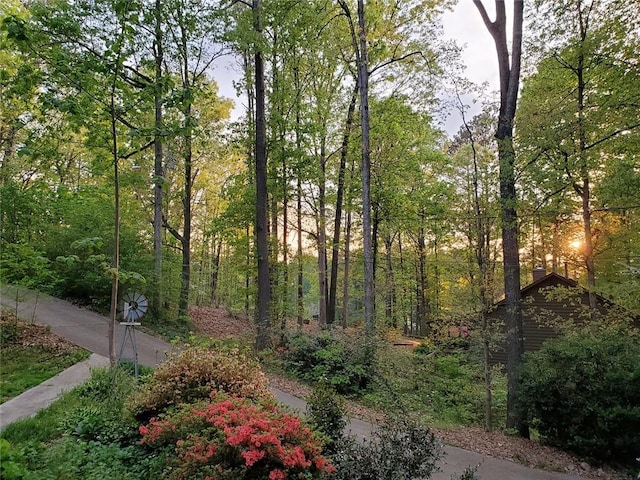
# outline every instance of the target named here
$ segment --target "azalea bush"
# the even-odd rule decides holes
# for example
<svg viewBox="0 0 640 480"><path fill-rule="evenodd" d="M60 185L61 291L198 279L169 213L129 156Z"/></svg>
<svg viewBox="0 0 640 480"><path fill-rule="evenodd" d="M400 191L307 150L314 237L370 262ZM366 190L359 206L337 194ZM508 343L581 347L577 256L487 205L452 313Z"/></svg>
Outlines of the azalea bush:
<svg viewBox="0 0 640 480"><path fill-rule="evenodd" d="M253 403L247 400L218 394L213 396L212 402L187 405L161 418L154 418L147 424L140 427L142 443L152 449L165 449L174 459L168 463L167 475L173 479L208 479L213 480L238 479L258 479L271 480L320 478L324 474L336 471L321 454L322 444L318 437L296 417L285 413L272 402ZM171 451L166 447L175 447Z"/></svg>
<svg viewBox="0 0 640 480"><path fill-rule="evenodd" d="M139 392L131 397L128 406L138 419L146 420L163 412L168 408L185 403L193 403L209 398L212 392L222 392L250 399L261 399L273 397L268 388L268 381L257 362L233 348L218 347L214 350L201 347L191 347L158 366L146 384L142 386Z"/></svg>

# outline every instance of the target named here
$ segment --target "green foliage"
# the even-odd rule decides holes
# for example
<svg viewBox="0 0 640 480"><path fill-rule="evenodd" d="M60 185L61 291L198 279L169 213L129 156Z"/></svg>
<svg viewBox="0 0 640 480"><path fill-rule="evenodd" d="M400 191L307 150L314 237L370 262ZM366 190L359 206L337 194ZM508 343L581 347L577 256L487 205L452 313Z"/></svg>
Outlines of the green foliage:
<svg viewBox="0 0 640 480"><path fill-rule="evenodd" d="M627 328L614 327L602 330L576 332L546 342L540 351L527 354L521 368L520 401L527 413L531 424L548 443L598 460L632 462L640 448L640 336L637 331Z"/></svg>
<svg viewBox="0 0 640 480"><path fill-rule="evenodd" d="M481 421L483 390L479 381L480 375L479 366L471 362L467 355L461 353L453 354L436 355L427 357L417 355L415 359L417 366L417 376L416 381L425 396L425 402L430 403L435 411L441 413L445 419L454 423L471 424Z"/></svg>
<svg viewBox="0 0 640 480"><path fill-rule="evenodd" d="M392 348L379 348L377 357L378 373L376 381L378 387L364 397L367 403L378 408L389 409L401 409L418 413L439 425L465 425L481 423L484 413L483 406L484 392L482 372L480 364L469 351L451 353L438 347L426 345L411 352ZM503 376L495 375L494 393L496 400L494 407L496 415L503 411L506 400L506 387Z"/></svg>
<svg viewBox="0 0 640 480"><path fill-rule="evenodd" d="M361 337L349 336L328 332L317 335L298 334L289 339L288 348L284 355L285 368L298 377L309 382L318 382L325 381L334 386L337 392L343 394L362 394L371 384L374 374L374 366L373 349L369 342Z"/></svg>
<svg viewBox="0 0 640 480"><path fill-rule="evenodd" d="M113 443L107 444L83 440L70 436L58 438L45 448L39 448L32 450L31 454L27 456L29 473L25 478L31 480L83 479L102 480L107 478L114 479L133 480L143 478L159 478L165 462L164 458L151 454L147 450L136 444L132 444L125 446Z"/></svg>
<svg viewBox="0 0 640 480"><path fill-rule="evenodd" d="M0 249L0 277L6 282L30 288L40 289L46 291L51 291L56 284L56 278L49 259L29 245L19 244L6 244L2 243Z"/></svg>
<svg viewBox="0 0 640 480"><path fill-rule="evenodd" d="M480 480L479 474L478 476L477 471L477 467L467 467L464 471L459 474L455 474L451 476L451 480Z"/></svg>
<svg viewBox="0 0 640 480"><path fill-rule="evenodd" d="M325 381L316 384L307 400L307 418L309 422L315 429L326 437L325 444L325 452L331 454L335 452L336 445L340 443L344 437L344 430L347 424L345 403L341 397L337 396L333 387Z"/></svg>
<svg viewBox="0 0 640 480"><path fill-rule="evenodd" d="M61 280L56 293L61 296L88 300L99 308L105 309L110 298L111 288L111 279L108 273L108 266L105 253L101 253L105 242L99 237L79 239L71 243L70 248L75 254L56 257L56 264Z"/></svg>
<svg viewBox="0 0 640 480"><path fill-rule="evenodd" d="M330 472L334 470L321 454L321 442L308 427L304 426L298 418L286 413L272 402L254 403L250 400L217 394L212 402L184 405L179 409L140 427L142 443L153 449L160 448L168 458L164 477L173 479L194 478L280 480L321 478L324 472Z"/></svg>
<svg viewBox="0 0 640 480"><path fill-rule="evenodd" d="M159 414L171 407L186 403L191 403L210 398L212 393L223 392L251 399L270 398L271 394L268 388L268 382L258 363L235 349L221 347L214 350L200 347L190 347L157 367L148 381L129 401L128 406L138 419L146 419Z"/></svg>
<svg viewBox="0 0 640 480"><path fill-rule="evenodd" d="M19 480L24 478L27 471L23 464L24 462L24 456L22 452L13 448L9 442L5 438L0 438L0 478L7 480Z"/></svg>
<svg viewBox="0 0 640 480"><path fill-rule="evenodd" d="M361 442L351 439L343 443L338 453L334 455L332 459L337 470L336 479L343 480L358 480L381 479L389 480L428 479L437 469L436 463L443 454L443 447L437 438L429 428L423 426L411 418L389 419L372 433L371 439Z"/></svg>
<svg viewBox="0 0 640 480"><path fill-rule="evenodd" d="M70 478L95 479L114 478L121 479L158 478L165 463L163 458L159 458L140 445L137 422L123 408L124 399L135 389L136 379L125 370L98 369L93 371L91 379L79 388L67 393L60 399L34 416L8 425L3 429L1 442L8 441L16 455L10 458L19 464L23 476L17 477L32 480ZM5 459L3 452L2 463Z"/></svg>

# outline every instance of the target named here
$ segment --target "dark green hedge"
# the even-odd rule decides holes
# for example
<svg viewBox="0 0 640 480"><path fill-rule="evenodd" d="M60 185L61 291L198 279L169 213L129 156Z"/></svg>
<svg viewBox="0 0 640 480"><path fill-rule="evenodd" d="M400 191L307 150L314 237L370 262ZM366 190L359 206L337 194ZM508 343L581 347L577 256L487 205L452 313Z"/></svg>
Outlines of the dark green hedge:
<svg viewBox="0 0 640 480"><path fill-rule="evenodd" d="M526 355L521 370L520 400L527 413L531 424L548 443L597 460L631 463L640 451L640 336L637 331L627 328L610 328L597 331L578 332L546 342L541 350Z"/></svg>

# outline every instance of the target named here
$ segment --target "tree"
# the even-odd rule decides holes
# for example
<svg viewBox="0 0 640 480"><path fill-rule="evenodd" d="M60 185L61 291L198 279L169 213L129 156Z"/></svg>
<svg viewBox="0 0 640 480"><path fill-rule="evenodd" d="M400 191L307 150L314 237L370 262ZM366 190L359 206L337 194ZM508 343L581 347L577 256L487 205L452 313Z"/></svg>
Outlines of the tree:
<svg viewBox="0 0 640 480"><path fill-rule="evenodd" d="M194 153L193 142L196 134L197 120L194 110L194 104L198 95L206 87L207 74L214 61L225 52L221 47L211 47L208 43L220 37L219 13L205 2L189 2L182 0L176 0L172 7L172 11L169 28L171 38L172 58L181 82L181 90L178 96L179 107L182 115L182 124L180 130L181 144L179 148L183 156L184 168L182 201L183 213L183 226L181 234L167 223L168 230L180 241L182 253L182 268L181 277L182 281L178 309L178 316L186 318L188 314L191 268L191 255L193 186L197 172L193 173Z"/></svg>
<svg viewBox="0 0 640 480"><path fill-rule="evenodd" d="M640 10L635 2L575 0L561 4L537 1L536 48L537 70L525 83L518 119L518 138L529 153L529 174L541 188L542 204L557 200L560 194L568 196L572 192L579 203L582 220L583 245L581 251L586 273L591 311L596 315L596 256L605 248L604 233L609 230L607 213L594 207L609 209L617 205L602 205L597 195L599 181L608 165L631 156L640 133L640 124L637 118L637 106L640 99L640 76L633 66L640 42L637 36L637 20Z"/></svg>
<svg viewBox="0 0 640 480"><path fill-rule="evenodd" d="M505 295L506 306L505 313L507 364L508 389L507 410L507 428L516 429L523 436L528 436L528 430L524 418L517 405L517 369L523 355L523 343L520 290L520 270L515 164L516 156L513 144L513 131L520 79L521 51L522 44L524 0L513 0L514 9L512 29L511 53L507 43L507 21L504 1L495 0L496 17L494 21L490 19L482 0L473 0L485 24L494 41L498 58L500 85L500 104L497 128L495 136L497 141L499 162L502 240Z"/></svg>
<svg viewBox="0 0 640 480"><path fill-rule="evenodd" d="M493 307L495 299L496 239L495 217L497 209L495 199L498 195L494 187L495 170L494 166L495 150L492 146L493 142L491 127L495 120L488 110L469 120L466 117L466 107L458 95L459 107L463 124L459 132L455 137L450 148L454 160L462 163L459 172L460 180L458 184L463 197L461 214L467 219L466 236L471 252L469 275L479 307L474 310L478 317L482 347L485 388L485 429L490 432L493 428L492 409L492 366L490 360L490 353L495 343L494 339L496 327L489 322L488 315Z"/></svg>
<svg viewBox="0 0 640 480"><path fill-rule="evenodd" d="M252 0L253 26L257 38L253 46L254 50L255 100L255 153L256 215L256 234L258 277L258 289L256 311L256 321L257 329L255 346L257 351L263 350L269 346L271 288L269 262L268 213L267 159L266 136L264 64L261 39L262 33L262 23L261 0Z"/></svg>

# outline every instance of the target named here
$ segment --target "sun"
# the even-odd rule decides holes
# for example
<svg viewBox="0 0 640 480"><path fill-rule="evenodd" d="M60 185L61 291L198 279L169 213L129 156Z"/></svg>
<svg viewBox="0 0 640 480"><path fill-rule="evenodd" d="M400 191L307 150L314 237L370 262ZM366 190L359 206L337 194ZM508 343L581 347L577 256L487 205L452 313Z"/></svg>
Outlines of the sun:
<svg viewBox="0 0 640 480"><path fill-rule="evenodd" d="M583 241L578 239L571 241L569 244L572 249L577 251L581 249L583 245Z"/></svg>

